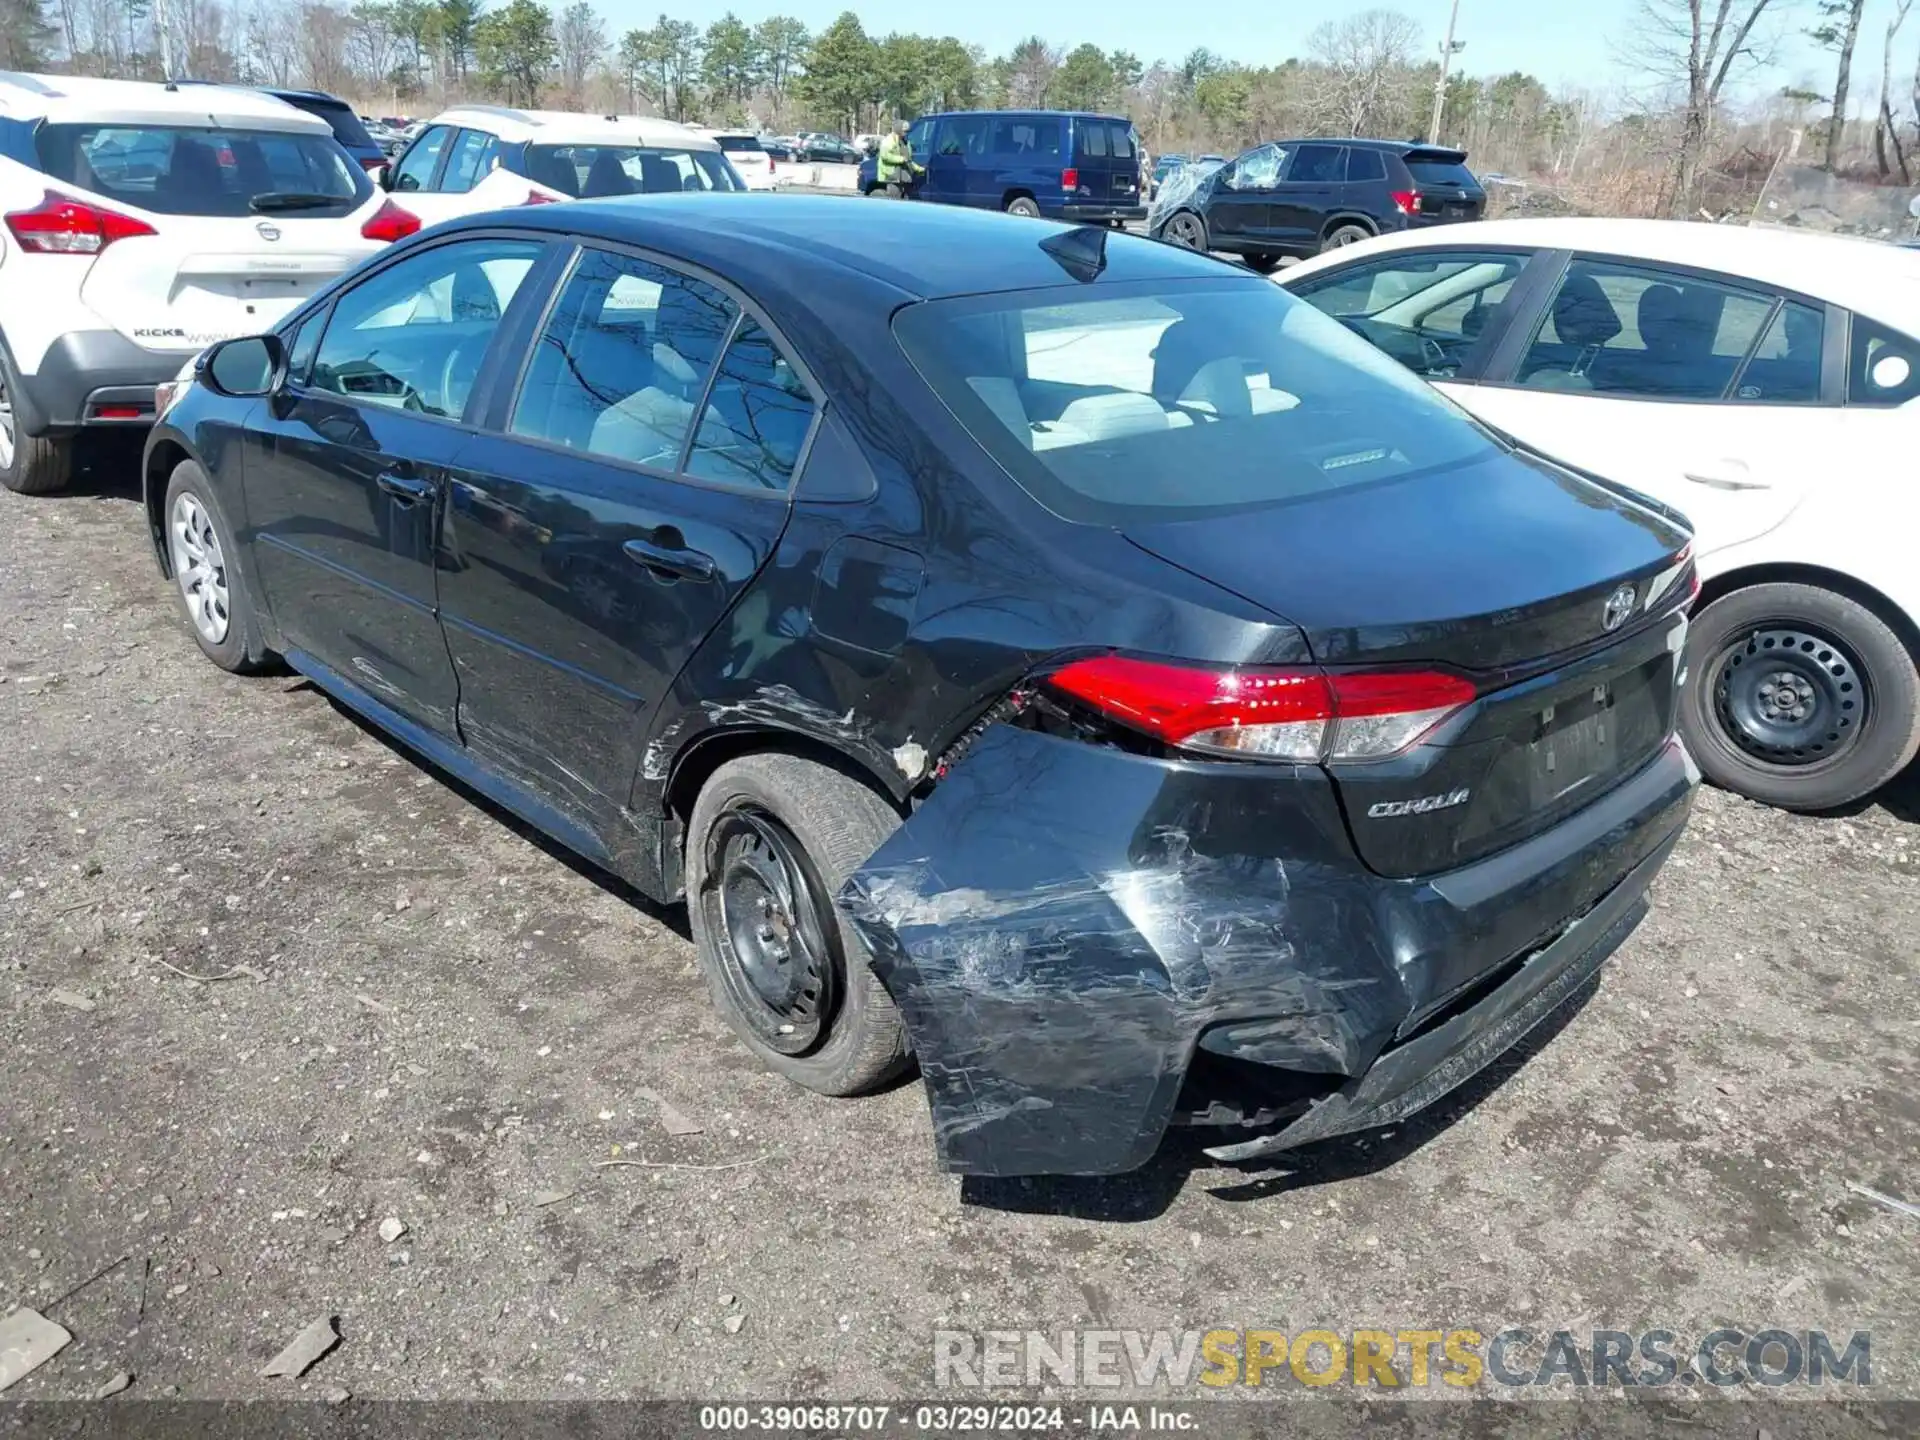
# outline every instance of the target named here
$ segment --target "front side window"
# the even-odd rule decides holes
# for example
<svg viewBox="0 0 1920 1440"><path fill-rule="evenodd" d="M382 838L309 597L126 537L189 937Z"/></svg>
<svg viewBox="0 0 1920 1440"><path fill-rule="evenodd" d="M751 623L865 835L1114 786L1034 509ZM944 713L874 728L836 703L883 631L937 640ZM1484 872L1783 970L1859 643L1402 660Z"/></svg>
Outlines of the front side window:
<svg viewBox="0 0 1920 1440"><path fill-rule="evenodd" d="M1105 525L1256 508L1457 465L1491 452L1491 438L1448 401L1320 312L1266 282L1143 286L1125 297L1088 299L1078 290L1047 290L923 302L900 310L894 333L918 370L980 444L1040 502L1069 519Z"/></svg>
<svg viewBox="0 0 1920 1440"><path fill-rule="evenodd" d="M738 312L732 301L713 286L650 262L590 249L581 255L538 341L510 421L512 433L617 460L664 470L676 470L709 374Z"/></svg>
<svg viewBox="0 0 1920 1440"><path fill-rule="evenodd" d="M453 132L449 127L435 126L424 132L399 162L390 188L397 192L416 192L430 189L439 160Z"/></svg>
<svg viewBox="0 0 1920 1440"><path fill-rule="evenodd" d="M356 401L445 418L458 418L464 409L484 356L508 305L543 247L538 242L492 238L439 246L384 269L346 291L337 300L314 358L310 387Z"/></svg>
<svg viewBox="0 0 1920 1440"><path fill-rule="evenodd" d="M498 144L494 136L482 131L462 130L453 146L439 188L445 193L466 193L492 170L496 161Z"/></svg>
<svg viewBox="0 0 1920 1440"><path fill-rule="evenodd" d="M929 155L933 132L933 122L925 120L915 121L908 131L906 139L917 160L923 160Z"/></svg>
<svg viewBox="0 0 1920 1440"><path fill-rule="evenodd" d="M765 329L750 319L743 322L722 359L687 462L686 474L749 489L787 490L814 416L812 396Z"/></svg>
<svg viewBox="0 0 1920 1440"><path fill-rule="evenodd" d="M1570 265L1516 374L1516 382L1527 387L1659 399L1716 400L1726 394L1772 316L1776 297L1678 272L1582 258Z"/></svg>
<svg viewBox="0 0 1920 1440"><path fill-rule="evenodd" d="M1858 315L1853 318L1847 377L1847 404L1858 406L1891 406L1904 404L1920 396L1920 341Z"/></svg>
<svg viewBox="0 0 1920 1440"><path fill-rule="evenodd" d="M1288 158L1288 152L1284 147L1269 144L1255 149L1244 154L1236 160L1231 168L1227 182L1230 188L1237 190L1264 190L1276 186Z"/></svg>
<svg viewBox="0 0 1920 1440"><path fill-rule="evenodd" d="M744 187L719 150L611 145L532 145L527 149L527 177L571 197L589 199L646 193L733 191Z"/></svg>
<svg viewBox="0 0 1920 1440"><path fill-rule="evenodd" d="M1447 253L1399 256L1318 276L1293 288L1297 295L1425 378L1446 378L1457 372L1471 346L1486 330L1528 261L1525 255Z"/></svg>
<svg viewBox="0 0 1920 1440"><path fill-rule="evenodd" d="M136 124L49 123L34 132L36 152L45 174L127 206L161 214L233 217L255 215L338 217L352 212L372 193L370 180L329 135L279 131Z"/></svg>
<svg viewBox="0 0 1920 1440"><path fill-rule="evenodd" d="M1346 153L1343 147L1314 144L1300 146L1287 176L1289 182L1308 183L1344 183L1346 171Z"/></svg>

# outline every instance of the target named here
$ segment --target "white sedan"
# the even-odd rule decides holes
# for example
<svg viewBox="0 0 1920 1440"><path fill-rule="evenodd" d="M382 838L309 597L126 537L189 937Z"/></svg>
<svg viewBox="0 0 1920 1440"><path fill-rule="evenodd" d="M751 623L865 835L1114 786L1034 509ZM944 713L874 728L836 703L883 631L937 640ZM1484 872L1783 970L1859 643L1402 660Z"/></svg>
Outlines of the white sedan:
<svg viewBox="0 0 1920 1440"><path fill-rule="evenodd" d="M1691 518L1704 588L1694 619L1681 712L1684 735L1709 779L1765 802L1807 811L1839 806L1869 794L1914 759L1920 733L1920 257L1892 245L1841 237L1663 221L1548 219L1460 224L1383 237L1304 262L1276 280L1528 447L1648 494Z"/></svg>

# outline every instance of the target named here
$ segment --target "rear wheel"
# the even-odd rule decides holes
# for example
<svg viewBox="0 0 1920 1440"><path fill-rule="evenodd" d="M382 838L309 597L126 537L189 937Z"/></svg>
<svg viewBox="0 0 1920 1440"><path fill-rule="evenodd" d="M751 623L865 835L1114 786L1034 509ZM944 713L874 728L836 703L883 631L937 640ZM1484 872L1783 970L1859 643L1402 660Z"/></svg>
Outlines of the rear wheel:
<svg viewBox="0 0 1920 1440"><path fill-rule="evenodd" d="M1162 229L1163 238L1177 246L1203 252L1209 248L1206 226L1201 217L1190 211L1182 211L1170 218Z"/></svg>
<svg viewBox="0 0 1920 1440"><path fill-rule="evenodd" d="M1024 218L1040 218L1041 212L1036 201L1030 197L1021 195L1013 197L1007 201L1004 208L1007 214Z"/></svg>
<svg viewBox="0 0 1920 1440"><path fill-rule="evenodd" d="M1271 274L1280 267L1280 257L1266 253L1248 253L1241 257L1249 269L1261 274Z"/></svg>
<svg viewBox="0 0 1920 1440"><path fill-rule="evenodd" d="M1762 584L1735 591L1710 604L1696 617L1689 643L1689 680L1681 702L1681 729L1704 774L1716 784L1766 803L1794 810L1822 810L1859 800L1899 772L1920 749L1920 682L1913 654L1874 612L1835 592L1802 584Z"/></svg>
<svg viewBox="0 0 1920 1440"><path fill-rule="evenodd" d="M1372 237L1373 232L1366 227L1357 223L1338 226L1326 235L1321 246L1322 253L1354 244Z"/></svg>
<svg viewBox="0 0 1920 1440"><path fill-rule="evenodd" d="M833 904L833 895L899 824L899 816L877 793L827 765L787 755L759 753L731 761L715 772L700 792L687 832L688 906L699 961L716 1006L745 1044L770 1067L811 1090L830 1095L855 1095L883 1084L904 1070L908 1056L904 1028L890 997L870 969L865 948Z"/></svg>
<svg viewBox="0 0 1920 1440"><path fill-rule="evenodd" d="M72 475L73 441L67 438L37 437L23 434L15 407L17 384L10 366L0 359L0 482L15 492L29 494L50 494L65 488Z"/></svg>

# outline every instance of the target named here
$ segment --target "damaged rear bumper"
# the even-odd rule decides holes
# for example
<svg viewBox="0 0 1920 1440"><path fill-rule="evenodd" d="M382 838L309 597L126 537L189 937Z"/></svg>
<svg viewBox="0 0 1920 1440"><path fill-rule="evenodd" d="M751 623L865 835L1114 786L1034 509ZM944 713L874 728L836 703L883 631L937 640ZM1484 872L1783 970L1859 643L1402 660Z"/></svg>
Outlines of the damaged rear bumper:
<svg viewBox="0 0 1920 1440"><path fill-rule="evenodd" d="M1559 825L1504 852L1424 881L1375 877L1354 857L1329 779L1317 769L1165 761L1003 726L991 727L920 808L849 881L840 898L905 1019L929 1094L939 1155L950 1171L981 1175L1120 1173L1146 1163L1175 1118L1196 1054L1221 1057L1238 1070L1298 1083L1299 1100L1268 1135L1215 1153L1240 1159L1399 1119L1468 1079L1581 986L1639 920L1644 892L1682 830L1699 774L1676 739L1630 779Z"/></svg>

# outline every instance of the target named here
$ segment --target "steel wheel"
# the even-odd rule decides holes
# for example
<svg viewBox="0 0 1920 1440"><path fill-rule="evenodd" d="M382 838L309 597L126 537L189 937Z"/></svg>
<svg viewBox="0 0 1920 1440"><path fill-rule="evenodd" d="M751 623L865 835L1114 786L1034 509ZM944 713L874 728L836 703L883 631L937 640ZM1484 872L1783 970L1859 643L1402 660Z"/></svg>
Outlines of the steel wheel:
<svg viewBox="0 0 1920 1440"><path fill-rule="evenodd" d="M183 492L175 499L170 522L172 564L189 613L200 635L211 645L220 645L226 638L230 622L226 564L214 524L204 504L190 492Z"/></svg>
<svg viewBox="0 0 1920 1440"><path fill-rule="evenodd" d="M1190 213L1183 212L1172 217L1164 228L1165 237L1173 244L1193 250L1205 249L1204 227L1198 217Z"/></svg>
<svg viewBox="0 0 1920 1440"><path fill-rule="evenodd" d="M16 450L16 423L11 395L6 386L4 377L0 375L0 469L10 468L14 461Z"/></svg>
<svg viewBox="0 0 1920 1440"><path fill-rule="evenodd" d="M1713 661L1711 684L1715 718L1726 740L1747 756L1767 764L1797 768L1830 764L1847 755L1858 742L1869 713L1870 698L1858 660L1837 640L1814 629L1777 622L1730 638Z"/></svg>
<svg viewBox="0 0 1920 1440"><path fill-rule="evenodd" d="M707 887L701 898L712 934L718 941L724 982L737 1008L762 1042L783 1055L803 1055L820 1042L837 1003L839 963L827 896L792 833L767 810L743 800L730 807L710 830L706 860Z"/></svg>

